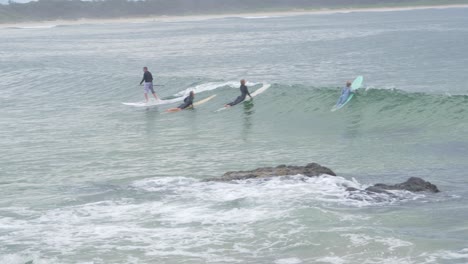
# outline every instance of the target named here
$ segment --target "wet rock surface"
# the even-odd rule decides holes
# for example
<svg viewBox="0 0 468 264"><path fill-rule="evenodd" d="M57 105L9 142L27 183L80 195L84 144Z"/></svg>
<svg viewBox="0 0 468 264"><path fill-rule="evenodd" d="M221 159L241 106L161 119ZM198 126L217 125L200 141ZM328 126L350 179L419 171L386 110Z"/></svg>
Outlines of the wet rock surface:
<svg viewBox="0 0 468 264"><path fill-rule="evenodd" d="M260 178L280 176L296 175L300 174L305 176L312 177L323 175L337 176L331 169L320 165L316 163L310 163L305 166L294 166L280 165L276 167L267 167L259 168L254 170L246 171L238 171L226 172L222 177L212 178L207 179L204 181L228 181L249 179L256 178Z"/></svg>
<svg viewBox="0 0 468 264"><path fill-rule="evenodd" d="M391 185L379 183L374 185L374 186L368 188L365 190L374 191L398 190L404 190L412 192L427 192L436 193L440 192L436 185L433 184L418 177L411 177L406 181L402 183Z"/></svg>
<svg viewBox="0 0 468 264"><path fill-rule="evenodd" d="M226 181L224 182L239 180L282 176L299 175L303 175L309 177L314 177L322 175L337 176L332 170L317 163L310 163L305 166L296 166L280 165L276 167L264 167L253 170L245 171L236 171L226 172L223 176L214 178L205 179L204 181ZM417 177L410 177L406 182L391 185L387 184L379 183L362 190L351 187L347 188L346 191L351 192L364 192L370 194L386 194L390 196L394 195L388 191L397 190L404 190L412 192L425 192L436 193L440 192L436 185Z"/></svg>

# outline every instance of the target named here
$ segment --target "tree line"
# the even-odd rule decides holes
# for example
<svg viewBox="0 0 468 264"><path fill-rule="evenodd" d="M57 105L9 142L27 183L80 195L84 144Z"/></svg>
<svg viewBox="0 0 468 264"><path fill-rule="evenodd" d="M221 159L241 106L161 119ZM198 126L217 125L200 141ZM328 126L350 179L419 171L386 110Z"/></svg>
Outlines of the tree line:
<svg viewBox="0 0 468 264"><path fill-rule="evenodd" d="M95 0L91 1L73 0L42 0L25 3L16 3L12 0L6 5L0 5L0 22L39 21L65 19L71 20L83 18L94 18L94 19L174 15L217 14L224 13L245 12L272 11L302 9L329 8L361 6L386 6L420 4L438 4L461 3L468 3L468 0L351 0L238 0Z"/></svg>

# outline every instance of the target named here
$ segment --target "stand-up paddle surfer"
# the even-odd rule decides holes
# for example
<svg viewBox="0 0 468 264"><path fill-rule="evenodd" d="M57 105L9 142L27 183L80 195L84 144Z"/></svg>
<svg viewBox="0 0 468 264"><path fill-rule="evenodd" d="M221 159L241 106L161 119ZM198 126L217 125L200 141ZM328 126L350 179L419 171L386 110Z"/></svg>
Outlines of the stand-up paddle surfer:
<svg viewBox="0 0 468 264"><path fill-rule="evenodd" d="M249 92L247 86L245 85L246 81L243 79L239 82L241 83L240 87L241 95L237 97L234 101L225 105L225 107L230 107L240 103L245 100L245 99L247 95L252 99L252 97Z"/></svg>
<svg viewBox="0 0 468 264"><path fill-rule="evenodd" d="M180 105L176 108L172 108L165 110L168 112L177 112L185 109L189 107L189 106L193 106L193 102L195 93L192 90L189 95L184 99L184 103Z"/></svg>
<svg viewBox="0 0 468 264"><path fill-rule="evenodd" d="M144 95L147 103L149 99L148 97L148 93L151 92L156 100L158 100L158 98L153 88L153 78L151 72L149 72L147 67L144 67L143 69L144 73L143 78L140 83L141 86L144 81Z"/></svg>

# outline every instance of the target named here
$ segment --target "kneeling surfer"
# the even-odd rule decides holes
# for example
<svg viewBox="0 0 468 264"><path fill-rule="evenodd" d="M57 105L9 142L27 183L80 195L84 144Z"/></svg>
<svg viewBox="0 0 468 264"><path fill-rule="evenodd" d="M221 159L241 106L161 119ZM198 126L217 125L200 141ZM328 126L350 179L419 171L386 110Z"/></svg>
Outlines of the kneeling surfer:
<svg viewBox="0 0 468 264"><path fill-rule="evenodd" d="M245 85L246 81L243 79L239 82L241 83L240 87L241 95L237 97L234 101L225 105L225 107L230 107L240 103L245 100L245 99L247 95L252 99L252 97L249 92L247 86Z"/></svg>
<svg viewBox="0 0 468 264"><path fill-rule="evenodd" d="M171 108L165 111L170 112L177 112L185 109L191 106L193 107L193 102L195 93L193 92L195 91L191 91L189 95L184 99L184 103L180 105L176 108Z"/></svg>

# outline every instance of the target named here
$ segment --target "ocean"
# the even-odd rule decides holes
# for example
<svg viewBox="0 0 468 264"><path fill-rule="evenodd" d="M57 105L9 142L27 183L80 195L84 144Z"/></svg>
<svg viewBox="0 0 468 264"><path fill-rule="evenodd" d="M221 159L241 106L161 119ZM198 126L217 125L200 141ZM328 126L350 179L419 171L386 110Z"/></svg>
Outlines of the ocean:
<svg viewBox="0 0 468 264"><path fill-rule="evenodd" d="M288 16L232 17L164 22L90 24L0 28L0 264L209 263L254 263L259 264L344 263L468 263L468 26L467 8L382 12L353 12ZM281 165L304 165L314 161L331 169L339 175L309 178L299 175L232 182L204 182L203 179L220 176L229 171ZM164 99L181 99L190 91L195 91L195 101L216 94L214 99L192 110L169 114L164 111L180 103L148 107L131 107L121 103L143 101L143 88L139 85L146 65L154 76L156 93ZM401 183L410 177L420 177L438 186L441 192L436 194L398 191L391 197L353 199L345 189L348 185L362 188L378 183ZM336 112L330 112L344 84L359 75L364 75L364 86L348 105ZM243 103L225 111L215 111L237 97L240 79L246 79L251 93L267 84L272 86L249 103Z"/></svg>

